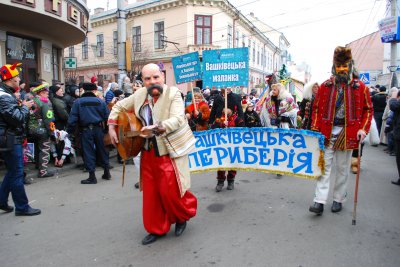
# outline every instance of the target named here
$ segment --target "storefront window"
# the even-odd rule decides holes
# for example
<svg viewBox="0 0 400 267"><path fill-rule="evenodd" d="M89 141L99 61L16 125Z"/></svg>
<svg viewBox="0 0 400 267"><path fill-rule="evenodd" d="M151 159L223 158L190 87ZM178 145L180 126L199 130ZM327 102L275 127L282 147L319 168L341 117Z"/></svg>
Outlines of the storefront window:
<svg viewBox="0 0 400 267"><path fill-rule="evenodd" d="M35 42L33 40L25 39L13 36L8 35L7 38L7 56L6 54L7 59L20 60L18 61L28 60L32 60L36 61L37 59Z"/></svg>

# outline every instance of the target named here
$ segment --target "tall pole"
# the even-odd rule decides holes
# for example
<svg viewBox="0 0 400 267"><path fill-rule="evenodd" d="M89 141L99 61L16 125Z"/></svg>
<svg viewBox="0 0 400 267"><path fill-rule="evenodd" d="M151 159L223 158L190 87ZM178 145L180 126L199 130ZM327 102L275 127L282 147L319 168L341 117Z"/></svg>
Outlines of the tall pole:
<svg viewBox="0 0 400 267"><path fill-rule="evenodd" d="M393 42L389 45L391 45L391 51L390 66L397 66L397 43L395 42ZM396 10L397 12L397 0L391 0L391 16L393 17L397 17Z"/></svg>
<svg viewBox="0 0 400 267"><path fill-rule="evenodd" d="M118 0L117 5L117 21L118 43L118 75L119 73L118 82L118 83L121 89L122 86L122 81L123 79L126 75L126 13L124 5L125 1L123 0Z"/></svg>

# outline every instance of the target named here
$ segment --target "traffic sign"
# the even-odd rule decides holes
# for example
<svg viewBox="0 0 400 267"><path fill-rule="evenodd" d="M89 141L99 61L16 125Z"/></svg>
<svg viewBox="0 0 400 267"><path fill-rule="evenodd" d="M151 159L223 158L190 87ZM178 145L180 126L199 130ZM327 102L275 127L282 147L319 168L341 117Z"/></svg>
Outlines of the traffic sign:
<svg viewBox="0 0 400 267"><path fill-rule="evenodd" d="M360 79L363 83L367 85L370 84L370 74L367 72L363 73L360 73Z"/></svg>
<svg viewBox="0 0 400 267"><path fill-rule="evenodd" d="M65 57L64 60L64 68L67 69L76 69L77 67L77 58L75 57Z"/></svg>

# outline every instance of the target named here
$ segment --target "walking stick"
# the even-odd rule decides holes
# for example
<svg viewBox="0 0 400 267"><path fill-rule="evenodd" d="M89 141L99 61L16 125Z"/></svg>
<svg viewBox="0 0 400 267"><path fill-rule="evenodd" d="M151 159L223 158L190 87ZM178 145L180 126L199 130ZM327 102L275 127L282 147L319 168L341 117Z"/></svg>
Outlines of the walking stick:
<svg viewBox="0 0 400 267"><path fill-rule="evenodd" d="M352 225L356 225L356 212L358 197L358 190L360 171L360 164L361 148L362 140L359 141L358 150L357 167L358 170L356 176L355 192L354 197L354 203L353 214Z"/></svg>

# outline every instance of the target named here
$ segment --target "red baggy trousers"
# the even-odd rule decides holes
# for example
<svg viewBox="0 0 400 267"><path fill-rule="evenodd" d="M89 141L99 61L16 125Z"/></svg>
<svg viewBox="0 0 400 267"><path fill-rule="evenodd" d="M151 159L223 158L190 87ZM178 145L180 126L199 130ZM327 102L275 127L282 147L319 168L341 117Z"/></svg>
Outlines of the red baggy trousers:
<svg viewBox="0 0 400 267"><path fill-rule="evenodd" d="M168 155L159 157L155 155L154 149L147 151L142 151L141 158L141 171L143 195L143 220L144 226L147 232L160 235L165 234L170 230L170 225L179 222L183 222L188 220L196 215L197 207L197 199L192 193L187 190L181 198L175 171L171 159Z"/></svg>

